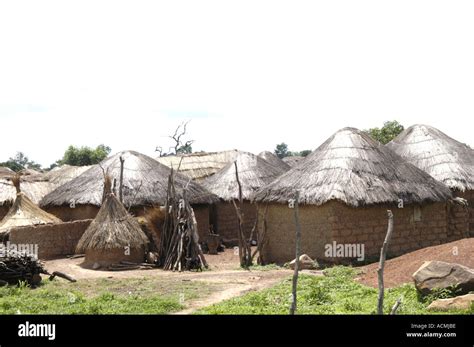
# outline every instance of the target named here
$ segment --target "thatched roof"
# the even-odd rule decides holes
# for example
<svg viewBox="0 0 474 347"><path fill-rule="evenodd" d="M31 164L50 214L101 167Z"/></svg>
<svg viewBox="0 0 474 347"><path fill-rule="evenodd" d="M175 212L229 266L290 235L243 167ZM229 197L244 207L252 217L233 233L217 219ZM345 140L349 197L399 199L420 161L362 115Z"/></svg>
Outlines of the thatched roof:
<svg viewBox="0 0 474 347"><path fill-rule="evenodd" d="M391 149L411 163L415 165L446 185L451 188L462 191L469 190L474 190L474 150L465 144L459 142L437 129L427 125L413 125L405 130L386 146Z"/></svg>
<svg viewBox="0 0 474 347"><path fill-rule="evenodd" d="M275 167L262 158L253 154L246 152L240 152L235 160L237 163L239 177L242 187L242 193L243 199L250 200L256 190L272 181L277 177L287 171L279 167ZM230 201L239 198L239 191L235 171L234 162L231 162L218 172L212 176L203 181L203 186L223 200Z"/></svg>
<svg viewBox="0 0 474 347"><path fill-rule="evenodd" d="M6 177L10 177L14 175L15 173L14 171L7 167L0 167L0 178Z"/></svg>
<svg viewBox="0 0 474 347"><path fill-rule="evenodd" d="M137 220L130 215L114 194L109 194L94 220L93 220L80 239L76 248L76 253L85 253L86 250L107 250L120 248L125 249L125 247L138 248L147 244L148 239L142 230Z"/></svg>
<svg viewBox="0 0 474 347"><path fill-rule="evenodd" d="M58 223L62 221L54 216L42 210L27 197L24 193L20 192L17 195L14 203L5 217L0 222L0 234L8 233L11 228L21 226L45 224Z"/></svg>
<svg viewBox="0 0 474 347"><path fill-rule="evenodd" d="M282 160L291 167L292 167L296 166L299 162L303 160L306 157L298 156L287 156L289 157L284 157Z"/></svg>
<svg viewBox="0 0 474 347"><path fill-rule="evenodd" d="M117 181L117 195L120 175L120 157L124 158L123 193L124 206L141 206L164 205L166 200L168 180L171 170L150 157L134 151L123 151L104 160L99 165L95 165L71 181L57 188L42 199L40 206L56 206L69 205L73 200L76 205L89 204L97 206L101 205L103 193L103 173L102 168L107 171L110 176ZM188 197L191 203L210 203L215 202L217 198L197 183L190 182L188 188ZM175 181L176 189L181 189L185 187L189 179L176 172Z"/></svg>
<svg viewBox="0 0 474 347"><path fill-rule="evenodd" d="M54 185L49 182L44 180L41 175L33 175L29 176L21 176L21 187L22 191L33 203L38 204L43 197L54 189ZM6 205L10 205L15 200L16 196L16 190L12 183L11 178L14 176L7 178L0 178L0 206Z"/></svg>
<svg viewBox="0 0 474 347"><path fill-rule="evenodd" d="M427 201L442 201L452 197L449 188L434 179L423 171L407 162L387 148L377 143L366 134L354 128L345 128L340 130L333 135L299 164L256 193L255 200L260 201L285 203L295 197L295 192L299 191L301 204L321 205L331 200L339 200L351 206L356 206L396 202L401 199L406 203L421 203Z"/></svg>
<svg viewBox="0 0 474 347"><path fill-rule="evenodd" d="M201 180L214 174L229 163L234 161L239 152L238 150L227 150L229 151L213 152L202 152L187 154L176 156L166 156L157 158L157 161L170 168L177 170L179 166L179 172L186 176L196 180Z"/></svg>
<svg viewBox="0 0 474 347"><path fill-rule="evenodd" d="M43 179L51 183L55 188L60 186L68 182L77 177L92 167L90 166L78 166L62 165L55 168L48 172L43 174Z"/></svg>
<svg viewBox="0 0 474 347"><path fill-rule="evenodd" d="M286 163L280 158L275 154L269 151L264 151L258 154L258 156L264 159L268 162L274 166L279 167L280 167L284 170L288 171L291 167L290 165Z"/></svg>

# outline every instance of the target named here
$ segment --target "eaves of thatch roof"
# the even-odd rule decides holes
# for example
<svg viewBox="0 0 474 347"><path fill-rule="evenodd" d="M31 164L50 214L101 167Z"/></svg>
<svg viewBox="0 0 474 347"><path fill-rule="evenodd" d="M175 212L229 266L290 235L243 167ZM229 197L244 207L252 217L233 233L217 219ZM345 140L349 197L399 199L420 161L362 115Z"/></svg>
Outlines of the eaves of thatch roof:
<svg viewBox="0 0 474 347"><path fill-rule="evenodd" d="M256 190L269 183L287 170L274 166L262 158L251 153L245 152L240 152L235 159L237 165L239 178L242 188L242 193L243 199L250 200ZM231 162L215 174L209 177L202 182L203 186L223 200L230 201L239 198L239 189L236 176L234 162Z"/></svg>
<svg viewBox="0 0 474 347"><path fill-rule="evenodd" d="M400 198L406 203L421 203L431 201L443 201L451 197L451 191L447 187L405 160L384 146L379 144L363 132L354 128L345 128L338 131L307 157L298 165L255 193L255 201L284 203L293 198L298 190L301 204L321 205L332 200L339 200L353 207L367 205L398 202Z"/></svg>
<svg viewBox="0 0 474 347"><path fill-rule="evenodd" d="M474 190L474 150L465 144L459 142L433 127L426 125L413 125L405 130L386 146L414 165L426 172L439 181L442 182L452 189L463 191L468 190Z"/></svg>
<svg viewBox="0 0 474 347"><path fill-rule="evenodd" d="M164 205L166 200L168 181L171 170L150 157L134 151L123 151L106 159L98 165L93 166L77 177L65 184L57 188L43 198L40 204L42 206L59 206L68 205L72 202L78 205L88 204L98 206L102 203L104 169L118 184L120 176L120 157L124 158L123 193L123 199L125 207ZM188 186L187 195L190 203L210 203L215 202L217 198L201 186L178 173L175 173L175 185L178 191Z"/></svg>

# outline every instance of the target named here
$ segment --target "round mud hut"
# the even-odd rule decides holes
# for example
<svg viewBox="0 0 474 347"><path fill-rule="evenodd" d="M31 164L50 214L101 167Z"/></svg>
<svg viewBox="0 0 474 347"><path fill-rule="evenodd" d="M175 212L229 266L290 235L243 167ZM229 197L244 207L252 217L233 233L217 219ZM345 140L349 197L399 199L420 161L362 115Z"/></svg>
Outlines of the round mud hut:
<svg viewBox="0 0 474 347"><path fill-rule="evenodd" d="M469 204L469 229L474 237L474 150L467 145L455 140L439 130L431 126L417 124L406 129L386 146L392 150L412 164L416 166L447 186L452 190L455 196L466 199Z"/></svg>
<svg viewBox="0 0 474 347"><path fill-rule="evenodd" d="M239 152L234 161L228 164L222 169L213 175L209 177L203 182L203 186L220 198L221 202L216 204L214 207L212 219L214 231L221 236L227 245L236 245L238 242L238 237L239 223L232 200L237 204L239 203L239 186L236 175L235 162L237 165L238 175L242 190L242 195L243 203L242 207L243 221L243 230L245 235L249 235L255 224L257 213L257 209L255 204L251 202L252 197L255 191L272 181L286 171L284 168L274 166L262 158L251 153L245 152Z"/></svg>
<svg viewBox="0 0 474 347"><path fill-rule="evenodd" d="M12 180L17 192L15 201L7 213L0 222L0 241L4 241L8 240L9 234L12 228L24 226L48 224L60 223L62 221L55 216L44 211L31 200L27 195L20 191L20 178L16 175Z"/></svg>
<svg viewBox="0 0 474 347"><path fill-rule="evenodd" d="M76 253L85 255L83 266L88 267L95 267L97 263L101 267L105 267L125 261L135 263L144 263L145 257L146 247L149 241L136 219L129 214L123 205L112 192L108 191L105 194L105 200L96 216L79 241L76 249Z"/></svg>
<svg viewBox="0 0 474 347"><path fill-rule="evenodd" d="M86 219L93 219L97 214L101 205L104 188L103 179L104 171L114 179L114 193L119 197L121 193L123 204L134 216L160 215L156 210L161 206L165 205L167 195L168 179L172 169L143 154L133 151L122 151L104 160L98 165L94 165L77 177L57 188L43 198L40 204L44 209L66 221ZM197 183L176 172L174 180L178 192L187 186L187 195L195 213L200 233L207 233L209 228L209 218L210 210L209 205L215 202L219 199ZM122 175L122 190L120 193L120 179ZM123 162L123 174L121 174L121 158Z"/></svg>
<svg viewBox="0 0 474 347"><path fill-rule="evenodd" d="M387 229L387 210L393 210L395 227L389 250L389 255L397 255L415 249L447 242L447 227L446 204L452 195L448 187L434 179L426 173L406 161L384 146L376 142L365 133L354 128L344 128L333 135L298 165L255 193L255 201L259 203L260 211L266 210L265 221L259 228L264 242L261 257L265 263L285 263L295 258L295 222L294 211L289 203L299 191L299 219L302 234L301 251L324 263L350 262L355 263L378 257ZM264 218L261 212L261 223Z"/></svg>

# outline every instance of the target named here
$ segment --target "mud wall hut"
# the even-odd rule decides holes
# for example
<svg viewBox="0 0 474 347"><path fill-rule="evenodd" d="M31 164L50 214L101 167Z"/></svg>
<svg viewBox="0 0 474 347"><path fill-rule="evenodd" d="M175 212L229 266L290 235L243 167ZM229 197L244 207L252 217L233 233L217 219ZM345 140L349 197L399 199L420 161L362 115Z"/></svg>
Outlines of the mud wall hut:
<svg viewBox="0 0 474 347"><path fill-rule="evenodd" d="M284 263L294 258L295 246L295 235L294 210L289 208L288 201L295 198L297 190L300 196L299 200L300 221L302 232L302 252L323 262L358 262L352 254L343 253L341 257L331 251L342 245L347 250L355 250L353 246L364 247L364 260L378 257L387 229L387 208L394 213L394 232L388 255L397 255L414 249L446 242L448 238L446 207L448 201L452 196L449 188L406 161L387 148L378 144L366 134L354 128L344 128L334 134L302 162L256 193L254 198L262 208L267 204L266 229L260 226L261 233L265 230L265 244L262 251L263 262Z"/></svg>
<svg viewBox="0 0 474 347"><path fill-rule="evenodd" d="M239 224L235 209L232 201L238 203L239 195L239 188L236 175L234 162L231 162L212 176L203 181L203 186L219 197L221 201L214 206L212 222L214 231L230 244L235 244L238 239ZM243 227L245 235L249 235L255 223L257 216L257 211L256 204L250 202L255 191L267 184L286 171L280 167L275 167L262 158L253 154L246 152L239 152L235 160L237 164L239 178L242 188L242 193L243 203L242 210L244 223Z"/></svg>
<svg viewBox="0 0 474 347"><path fill-rule="evenodd" d="M115 181L115 194L119 197L119 183L121 166L120 158L124 159L123 184L123 203L126 209L137 216L144 216L149 211L164 205L166 200L168 181L171 170L150 157L134 151L122 151L93 166L77 177L56 189L44 197L40 203L43 208L65 221L69 221L95 218L101 206L104 186L103 181L104 169ZM197 216L198 228L207 230L209 223L209 205L219 199L200 185L179 173L175 173L175 183L178 192L187 186L188 191L187 195L193 207L198 211Z"/></svg>
<svg viewBox="0 0 474 347"><path fill-rule="evenodd" d="M406 129L386 146L392 150L412 164L416 166L447 186L452 190L455 196L466 199L468 203L469 213L469 229L474 237L474 150L468 146L450 137L436 128L427 125L417 124ZM459 207L454 207L452 214L459 213Z"/></svg>

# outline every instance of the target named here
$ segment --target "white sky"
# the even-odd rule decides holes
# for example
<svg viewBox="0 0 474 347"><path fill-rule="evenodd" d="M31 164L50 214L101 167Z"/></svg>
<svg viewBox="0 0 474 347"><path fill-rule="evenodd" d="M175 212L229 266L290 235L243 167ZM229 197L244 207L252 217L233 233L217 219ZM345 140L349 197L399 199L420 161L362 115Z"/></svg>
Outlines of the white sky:
<svg viewBox="0 0 474 347"><path fill-rule="evenodd" d="M166 137L183 119L190 119L189 132L195 150L220 150L236 148L256 152L271 150L282 141L289 144L291 150L314 149L333 133L344 126L353 126L361 129L381 125L386 120L396 119L406 126L416 123L430 124L473 147L474 80L474 1L336 1L257 1L175 1L0 1L0 162L22 150L32 159L46 166L59 159L69 144L95 146L104 142L115 151L134 149L153 156L156 145L170 146Z"/></svg>

